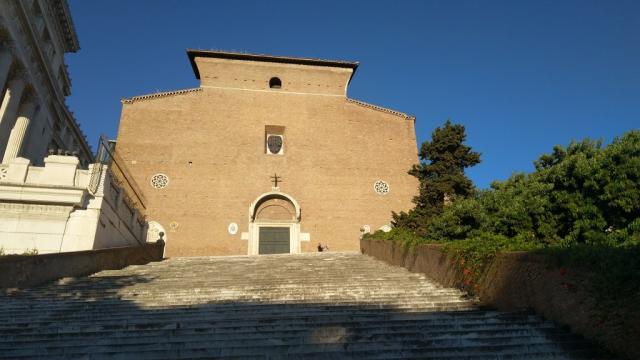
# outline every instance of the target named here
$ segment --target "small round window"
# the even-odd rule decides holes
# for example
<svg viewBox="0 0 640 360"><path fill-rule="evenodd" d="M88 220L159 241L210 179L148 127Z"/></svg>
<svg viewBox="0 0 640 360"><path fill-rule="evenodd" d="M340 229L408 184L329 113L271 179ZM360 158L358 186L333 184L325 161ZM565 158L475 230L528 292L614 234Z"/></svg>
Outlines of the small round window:
<svg viewBox="0 0 640 360"><path fill-rule="evenodd" d="M150 182L152 187L156 189L161 189L165 188L168 184L169 183L169 179L167 175L163 174L156 174L151 177L151 178Z"/></svg>
<svg viewBox="0 0 640 360"><path fill-rule="evenodd" d="M282 84L281 80L277 77L272 77L269 82L269 87L272 89L281 89L282 85Z"/></svg>
<svg viewBox="0 0 640 360"><path fill-rule="evenodd" d="M383 180L379 180L374 183L374 191L379 194L381 195L385 195L389 193L390 188L388 184L384 181Z"/></svg>

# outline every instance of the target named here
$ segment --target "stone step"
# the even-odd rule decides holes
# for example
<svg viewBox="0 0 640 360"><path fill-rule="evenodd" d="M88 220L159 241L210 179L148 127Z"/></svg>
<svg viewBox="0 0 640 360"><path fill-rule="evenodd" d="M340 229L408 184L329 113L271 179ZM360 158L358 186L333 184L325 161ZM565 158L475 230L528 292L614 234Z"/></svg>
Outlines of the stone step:
<svg viewBox="0 0 640 360"><path fill-rule="evenodd" d="M214 301L222 302L229 299L239 301L245 298L273 299L284 298L310 298L344 300L356 300L370 302L382 302L394 301L399 302L407 300L412 301L419 300L432 301L448 301L471 300L465 294L439 292L423 293L385 293L381 294L371 293L318 292L310 292L273 290L273 291L248 292L222 291L204 291L176 292L175 294L142 292L121 293L117 297L102 299L102 303L111 302L115 303L125 300L135 301L139 300L176 299L181 300L197 298L204 298ZM33 301L26 306L23 301L7 301L1 309L31 309L35 307L53 306L44 296L38 298L29 298ZM61 294L55 298L64 299L68 305L79 304L91 304L91 297L82 298L72 297L66 300L67 294Z"/></svg>
<svg viewBox="0 0 640 360"><path fill-rule="evenodd" d="M92 317L96 316L105 317L112 316L126 318L131 314L136 315L141 312L134 306L128 306L109 309L105 311L100 311L99 307L90 308L86 307L81 308L73 307L36 309L44 315L30 316L30 312L24 311L7 312L5 316L13 318L8 322L30 322L34 319L43 316L45 320L64 320L81 319L88 316ZM334 306L344 308L351 312L379 311L397 311L430 313L434 312L471 310L476 309L474 305L464 301L458 302L434 303L406 303L392 304L372 303L361 304L354 302L334 302ZM186 301L181 303L161 303L143 307L147 311L162 311L168 305L172 305L173 311L180 314L188 313L190 309L194 309L204 306L212 308L216 305L209 304L193 303ZM284 312L307 312L305 309L320 308L324 305L331 306L329 302L323 304L317 301L308 303L300 300L272 302L256 302L264 305L265 310L271 305L306 305L304 309L299 310L282 308L275 310L278 314ZM228 308L226 309L213 309L208 311L225 311L225 314L246 310L242 308ZM261 309L255 306L256 310Z"/></svg>
<svg viewBox="0 0 640 360"><path fill-rule="evenodd" d="M171 318L177 316L188 318L205 317L213 321L236 321L247 317L237 313L231 312L209 315L209 313L216 313L215 309L197 312L174 310L164 312L160 310L150 310L145 311L123 310L122 314L109 315L103 313L83 312L79 310L70 310L58 311L56 315L25 318L13 318L1 324L0 328L7 326L19 326L23 324L27 325L39 323L50 323L62 321L77 322L98 320L117 322L125 322L133 316L140 318ZM267 312L257 315L257 319L268 319L272 317L286 317L297 316L307 318L317 315L324 317L345 315L355 318L363 318L367 316L372 318L385 319L392 318L394 313L417 314L428 314L444 312L463 312L472 311L473 307L466 306L458 308L439 310L435 310L431 307L420 309L396 307L392 309L387 309L375 307L361 307L360 309L346 310L342 313L330 311L314 310L279 311ZM373 311L378 311L378 314L368 314Z"/></svg>
<svg viewBox="0 0 640 360"><path fill-rule="evenodd" d="M85 278L69 278L35 288L0 295L0 359L151 359L258 358L325 359L348 358L379 359L582 359L609 358L591 344L534 315L526 313L503 313L476 307L474 300L459 290L442 287L420 274L414 274L355 253L323 253L294 255L180 258L117 270L104 271Z"/></svg>
<svg viewBox="0 0 640 360"><path fill-rule="evenodd" d="M524 343L528 341L558 343L565 341L580 341L575 336L557 330L551 327L545 330L530 327L510 328L453 329L449 327L445 329L401 327L389 327L379 323L380 326L358 327L351 332L345 327L339 325L328 327L301 327L285 329L256 329L246 328L241 331L213 332L209 329L201 329L153 330L114 332L85 332L61 334L53 334L49 337L37 336L19 336L14 334L0 342L0 351L4 351L49 348L83 348L89 346L114 346L129 345L156 344L159 336L166 340L164 341L181 343L202 341L210 342L211 346L246 346L263 342L271 343L275 339L283 343L290 344L333 342L341 336L348 337L349 341L429 341L435 344L479 344L503 344Z"/></svg>
<svg viewBox="0 0 640 360"><path fill-rule="evenodd" d="M271 337L265 336L261 337L212 339L208 336L183 336L172 334L160 343L156 340L144 342L144 338L134 338L132 342L114 342L114 338L107 338L103 341L86 344L66 341L66 342L36 344L10 349L3 349L1 357L37 355L44 349L49 349L48 353L52 355L86 352L94 353L115 351L122 352L131 352L149 350L162 350L198 348L227 349L237 355L254 353L254 348L263 348L269 346L285 346L299 348L295 351L305 352L304 345L313 346L321 344L332 344L349 342L351 347L360 347L364 344L385 344L381 347L416 344L427 345L429 350L456 348L460 350L484 348L490 348L496 351L503 351L516 347L527 346L548 347L550 351L559 345L564 349L571 348L590 348L580 339L570 335L545 336L545 334L521 336L488 333L486 337L461 335L453 336L446 334L441 337L435 337L420 333L404 332L360 335L359 332L349 333L344 329L336 328L332 329L316 329L314 333L296 334L289 336Z"/></svg>
<svg viewBox="0 0 640 360"><path fill-rule="evenodd" d="M562 349L547 343L534 343L507 345L490 345L458 347L431 347L420 341L389 344L377 342L367 342L344 344L283 345L273 344L258 346L237 348L233 347L213 348L206 343L189 346L174 347L170 344L159 342L155 344L155 348L135 348L128 351L106 347L92 347L76 353L62 353L47 348L48 355L44 358L37 354L17 353L6 356L0 353L0 359L88 359L170 359L245 358L302 358L352 358L375 359L404 358L449 359L578 359L594 359L594 350L590 348L583 349L578 347L573 343L564 343ZM85 354L91 354L90 358Z"/></svg>
<svg viewBox="0 0 640 360"><path fill-rule="evenodd" d="M211 291L222 290L238 292L257 291L275 291L279 290L283 291L288 290L316 292L332 291L334 292L345 291L361 293L371 293L377 291L391 294L402 293L402 286L407 285L412 285L406 289L406 293L415 294L421 294L435 292L439 292L445 294L461 294L463 293L455 289L451 289L423 286L417 286L412 282L405 283L397 281L377 281L365 286L356 282L352 283L338 279L334 280L341 283L332 285L312 286L315 284L304 284L304 286L293 284L276 283L263 286L238 286L239 279L232 283L195 283L191 282L192 287L185 289L183 285L179 282L168 284L154 284L154 286L146 284L140 284L131 287L131 291L124 292L148 292L154 294L158 293L160 289L182 289L186 292L197 290L200 291ZM107 280L103 280L99 278L94 278L96 283L95 285L87 284L74 284L68 287L68 296L79 294L85 291L91 291L96 292L102 290L110 290L113 285L107 284ZM35 298L42 296L60 295L54 287L50 291L47 289L41 289L38 291L22 291L23 296L31 296ZM187 279L181 279L184 281L190 281Z"/></svg>
<svg viewBox="0 0 640 360"><path fill-rule="evenodd" d="M438 354L434 355L426 354L419 349L404 349L351 351L347 353L341 349L333 350L325 349L321 352L301 354L289 354L285 355L279 354L272 355L258 354L250 357L250 359L265 359L316 360L343 359L378 359L382 360L403 359L448 360L543 360L556 359L589 360L600 360L609 359L606 355L594 356L594 350L580 350L566 351L560 354L545 352L528 352L525 356L521 353L496 355L492 354L480 354L464 353L457 355ZM43 356L23 356L13 357L13 359L48 360L71 360L78 359L85 360L89 359L98 360L122 360L139 359L144 360L155 359L165 359L170 360L181 359L185 360L206 359L222 359L227 360L248 359L248 356L211 356L206 349L191 351L150 351L130 353L97 354L89 357L84 354L53 356L49 355Z"/></svg>
<svg viewBox="0 0 640 360"><path fill-rule="evenodd" d="M13 337L26 334L52 334L56 335L86 333L111 333L117 331L178 330L213 331L238 332L274 330L296 330L314 327L348 327L358 329L372 327L376 328L394 326L418 329L422 331L452 331L460 329L467 331L519 331L533 328L538 329L554 328L551 323L543 323L536 319L506 322L471 321L464 319L457 321L450 321L442 320L438 321L383 319L377 317L349 319L341 319L337 317L314 317L290 319L274 317L262 320L258 319L246 319L237 321L181 318L177 322L175 318L165 319L140 319L136 321L118 322L101 321L97 324L88 322L84 323L62 324L55 322L33 326L27 325L3 328L0 332L4 337Z"/></svg>
<svg viewBox="0 0 640 360"><path fill-rule="evenodd" d="M211 292L222 291L238 293L253 292L287 291L316 293L320 292L348 293L358 293L369 294L376 293L376 289L383 294L393 294L404 293L417 295L434 293L449 294L463 294L462 292L451 289L420 287L415 287L413 283L405 284L394 282L389 284L382 282L377 282L375 286L365 287L361 287L357 284L342 283L340 286L314 286L308 285L288 286L250 287L245 287L234 285L200 284L190 284L193 286L187 289L177 283L170 286L164 285L156 287L151 287L151 285L144 285L130 286L123 290L123 294L134 293L143 293L156 294L161 293L160 289L180 291L184 293L197 292ZM51 296L65 296L71 298L79 295L97 293L100 291L110 291L114 286L101 281L100 279L96 279L97 284L93 287L79 288L80 287L67 286L62 294L54 288L49 292L42 291L39 293L22 292L23 297L36 299ZM412 285L406 292L401 292L401 286Z"/></svg>
<svg viewBox="0 0 640 360"><path fill-rule="evenodd" d="M548 323L527 320L507 322L473 321L469 320L449 321L443 320L437 321L417 319L408 320L392 318L372 317L365 317L343 318L335 316L324 316L302 317L298 319L290 319L280 318L275 317L260 319L214 320L203 318L164 318L160 319L150 318L145 318L129 321L109 321L97 319L93 322L77 322L62 324L58 321L46 323L23 324L3 327L0 333L5 336L34 333L56 333L77 332L127 330L165 329L186 328L219 328L223 329L246 328L258 328L272 326L277 322L283 326L289 327L315 325L351 324L353 326L368 326L368 324L392 324L401 323L407 326L419 326L425 329L437 329L451 327L471 330L475 328L484 329L500 327L506 329L518 329L523 326L537 326L538 328L552 326Z"/></svg>
<svg viewBox="0 0 640 360"><path fill-rule="evenodd" d="M59 331L33 332L23 332L17 331L4 333L0 341L0 349L10 349L17 343L28 343L34 341L57 341L61 339L72 337L77 340L90 338L107 339L114 338L135 341L137 337L154 337L167 334L175 335L178 331L181 336L196 336L207 335L213 338L219 336L225 337L242 335L243 337L255 335L260 337L298 334L304 331L314 331L318 329L330 329L347 328L357 330L358 334L387 332L391 333L408 332L424 334L430 336L461 336L466 334L472 337L482 335L510 334L514 336L522 336L528 334L566 335L551 324L542 325L536 322L511 324L464 324L446 323L425 325L420 322L400 322L396 321L380 322L339 323L317 321L319 322L293 323L272 325L252 324L212 324L208 322L166 323L156 323L128 325L122 328L102 327L79 329L60 328Z"/></svg>

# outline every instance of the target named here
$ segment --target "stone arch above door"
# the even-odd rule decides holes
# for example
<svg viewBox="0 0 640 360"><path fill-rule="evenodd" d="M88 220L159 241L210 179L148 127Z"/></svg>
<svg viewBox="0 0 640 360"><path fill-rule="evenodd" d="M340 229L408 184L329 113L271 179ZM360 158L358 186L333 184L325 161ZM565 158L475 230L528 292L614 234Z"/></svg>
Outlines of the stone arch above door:
<svg viewBox="0 0 640 360"><path fill-rule="evenodd" d="M254 221L258 222L285 221L297 221L295 206L288 199L284 199L273 197L259 203L256 208L255 212Z"/></svg>
<svg viewBox="0 0 640 360"><path fill-rule="evenodd" d="M250 222L261 220L296 221L301 221L301 213L300 206L293 197L285 193L274 191L260 195L251 205L249 210Z"/></svg>

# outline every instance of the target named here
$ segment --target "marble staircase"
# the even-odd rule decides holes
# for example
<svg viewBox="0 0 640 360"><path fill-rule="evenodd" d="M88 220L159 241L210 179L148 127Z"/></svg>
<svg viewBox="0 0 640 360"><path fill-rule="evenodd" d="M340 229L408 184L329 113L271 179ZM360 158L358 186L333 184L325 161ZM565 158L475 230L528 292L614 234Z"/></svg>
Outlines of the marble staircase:
<svg viewBox="0 0 640 360"><path fill-rule="evenodd" d="M480 308L460 290L442 287L427 278L356 253L328 253L316 254L221 257L174 258L159 262L112 271L104 271L88 277L62 280L40 287L0 294L0 359L265 359L280 358L303 359L334 359L351 358L374 359L606 359L611 358L588 342L530 313L506 313Z"/></svg>

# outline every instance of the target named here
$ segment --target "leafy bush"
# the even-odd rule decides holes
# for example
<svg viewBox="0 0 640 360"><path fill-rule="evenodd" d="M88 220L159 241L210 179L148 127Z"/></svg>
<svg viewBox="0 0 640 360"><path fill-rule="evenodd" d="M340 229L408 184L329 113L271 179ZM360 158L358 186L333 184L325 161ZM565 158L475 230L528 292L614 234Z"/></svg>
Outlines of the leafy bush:
<svg viewBox="0 0 640 360"><path fill-rule="evenodd" d="M386 232L379 230L371 234L364 234L363 238L368 239L387 240L396 241L408 247L412 247L419 243L423 242L424 240L412 231L407 229L401 228L394 228L390 231Z"/></svg>

